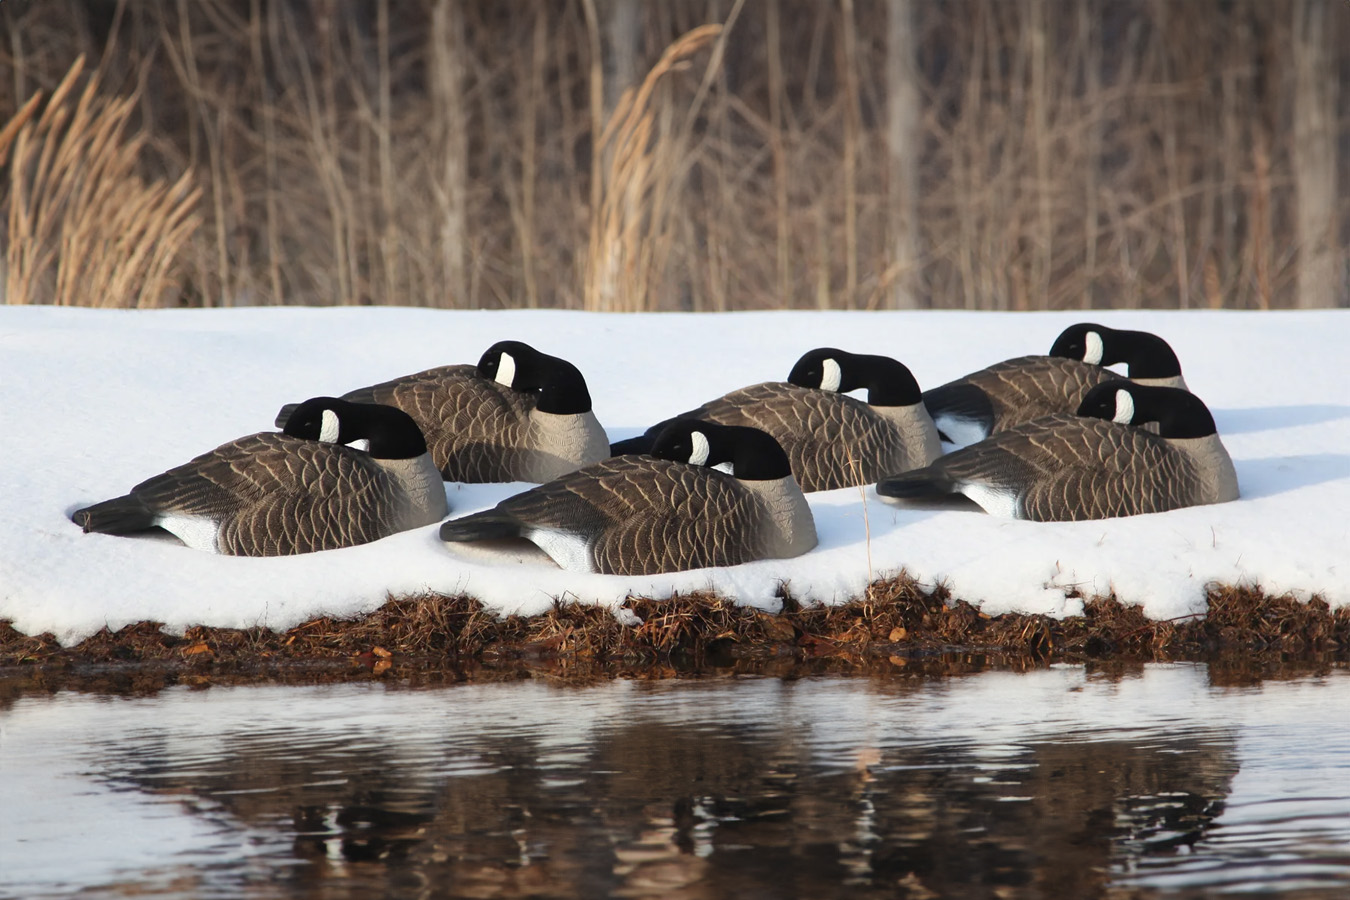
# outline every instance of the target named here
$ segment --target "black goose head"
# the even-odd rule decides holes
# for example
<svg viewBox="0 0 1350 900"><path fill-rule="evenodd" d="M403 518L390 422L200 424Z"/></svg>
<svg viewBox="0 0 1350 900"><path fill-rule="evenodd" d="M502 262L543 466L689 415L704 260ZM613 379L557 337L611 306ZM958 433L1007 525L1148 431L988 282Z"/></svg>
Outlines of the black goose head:
<svg viewBox="0 0 1350 900"><path fill-rule="evenodd" d="M537 409L543 412L562 415L581 414L591 411L592 403L584 377L574 365L560 358L547 355L522 342L509 340L495 343L484 352L477 365L478 375L515 390L538 394Z"/></svg>
<svg viewBox="0 0 1350 900"><path fill-rule="evenodd" d="M1076 415L1101 419L1127 425L1137 425L1157 421L1161 437L1181 439L1204 437L1215 434L1217 430L1212 415L1205 404L1193 394L1181 389L1140 385L1123 379L1099 384L1090 390L1078 408Z"/></svg>
<svg viewBox="0 0 1350 900"><path fill-rule="evenodd" d="M779 442L763 431L749 427L720 425L693 419L676 419L664 428L655 440L650 453L658 458L694 465L720 469L742 480L774 480L784 478L791 474L789 461Z"/></svg>
<svg viewBox="0 0 1350 900"><path fill-rule="evenodd" d="M368 441L368 452L372 457L386 459L406 459L419 456L427 452L424 436L414 420L406 413L394 407L381 404L355 403L332 397L317 397L300 403L287 419L283 432L291 436L345 445L357 441Z"/></svg>
<svg viewBox="0 0 1350 900"><path fill-rule="evenodd" d="M1181 374L1180 363L1174 351L1164 339L1149 332L1114 329L1092 323L1078 323L1065 329L1054 342L1049 355L1105 366L1121 363L1126 364L1130 378L1163 378L1176 377Z"/></svg>
<svg viewBox="0 0 1350 900"><path fill-rule="evenodd" d="M788 382L798 386L827 391L843 391L853 389L844 387L844 370L841 359L852 355L835 348L818 348L807 352L795 363L788 376Z"/></svg>
<svg viewBox="0 0 1350 900"><path fill-rule="evenodd" d="M886 356L855 354L833 348L818 348L805 353L793 367L788 377L788 382L795 385L819 390L845 392L861 389L868 390L868 404L876 406L907 406L919 403L922 398L918 383L908 368L898 361Z"/></svg>

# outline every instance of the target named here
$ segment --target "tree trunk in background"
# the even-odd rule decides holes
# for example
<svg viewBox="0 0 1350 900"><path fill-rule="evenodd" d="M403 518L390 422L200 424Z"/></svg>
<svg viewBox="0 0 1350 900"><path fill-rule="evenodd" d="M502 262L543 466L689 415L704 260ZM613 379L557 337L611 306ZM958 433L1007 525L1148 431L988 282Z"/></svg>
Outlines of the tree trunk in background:
<svg viewBox="0 0 1350 900"><path fill-rule="evenodd" d="M132 112L107 141L146 138L133 186L185 174L201 191L202 226L184 238L178 302L423 303L449 307L538 305L630 310L966 306L970 309L1213 306L1280 308L1350 304L1350 0L550 0L502 5L453 0L236 0L0 2L0 130L33 90L58 86L81 54L99 69L106 101L133 98ZM0 160L0 231L32 201L35 228L82 228L46 168L69 161L83 122L45 113L49 144L33 149L32 170ZM9 239L8 299L16 299L20 253L58 265L70 255L50 229L51 245ZM606 120L663 59L638 107L599 145ZM684 46L685 36L745 9L745 22ZM102 266L126 257L110 244ZM101 176L85 187L114 190Z"/></svg>
<svg viewBox="0 0 1350 900"><path fill-rule="evenodd" d="M1049 111L1053 86L1049 77L1049 11L1047 0L1028 0L1026 29L1030 67L1030 116L1036 173L1035 191L1037 215L1033 277L1030 287L1035 293L1035 300L1019 293L1017 309L1044 308L1051 291L1054 228L1052 210L1053 192L1050 175L1052 149L1049 125Z"/></svg>
<svg viewBox="0 0 1350 900"><path fill-rule="evenodd" d="M886 46L888 189L888 212L891 254L890 263L896 273L891 290L891 304L894 308L911 309L923 306L919 296L918 221L919 162L922 141L919 127L920 101L915 55L914 24L915 20L913 0L888 0Z"/></svg>
<svg viewBox="0 0 1350 900"><path fill-rule="evenodd" d="M845 91L844 101L845 105L842 172L843 177L845 266L844 309L858 309L858 263L859 251L857 235L858 205L858 180L857 176L860 135L862 130L856 25L853 0L840 0L841 13L840 44L840 79Z"/></svg>
<svg viewBox="0 0 1350 900"><path fill-rule="evenodd" d="M471 306L467 250L468 130L464 89L464 56L467 50L463 29L464 14L456 0L436 0L432 10L431 44L429 54L434 131L443 159L441 167L438 201L441 225L441 247L446 289L451 299L451 306L464 307Z"/></svg>
<svg viewBox="0 0 1350 900"><path fill-rule="evenodd" d="M595 147L609 123L623 92L638 81L637 69L643 24L641 0L584 0L593 57L591 67L592 139ZM593 311L633 310L628 304L644 304L647 298L620 296L622 254L613 234L602 236L602 222L598 217L611 192L618 190L629 192L620 232L631 237L640 233L624 226L637 220L640 210L631 192L637 188L637 181L622 185L615 183L614 144L603 149L603 156L592 157L591 226L590 257L583 291L586 309ZM597 91L595 83L598 77L602 89ZM594 108L597 101L602 102L599 111ZM601 65L594 63L597 55Z"/></svg>
<svg viewBox="0 0 1350 900"><path fill-rule="evenodd" d="M1098 209L1098 179L1102 140L1102 111L1101 88L1102 49L1096 25L1096 17L1087 0L1079 0L1078 19L1078 37L1083 56L1082 64L1084 85L1083 105L1088 124L1086 129L1083 167L1084 179L1083 240L1084 244L1083 291L1079 305L1083 308L1092 308L1097 266L1099 216Z"/></svg>
<svg viewBox="0 0 1350 900"><path fill-rule="evenodd" d="M1337 87L1330 43L1330 0L1296 0L1293 5L1292 52L1295 74L1293 163L1296 193L1296 246L1300 249L1296 303L1302 308L1340 305L1340 260L1336 248L1336 210L1337 190L1336 121Z"/></svg>
<svg viewBox="0 0 1350 900"><path fill-rule="evenodd" d="M643 28L642 0L599 0L598 8L604 34L604 109L607 122L623 92L638 81L638 69Z"/></svg>
<svg viewBox="0 0 1350 900"><path fill-rule="evenodd" d="M784 308L794 308L794 292L789 253L791 237L788 215L788 197L787 128L785 123L784 108L786 102L779 0L766 0L766 65L770 130L770 146L773 160L776 263L775 293Z"/></svg>

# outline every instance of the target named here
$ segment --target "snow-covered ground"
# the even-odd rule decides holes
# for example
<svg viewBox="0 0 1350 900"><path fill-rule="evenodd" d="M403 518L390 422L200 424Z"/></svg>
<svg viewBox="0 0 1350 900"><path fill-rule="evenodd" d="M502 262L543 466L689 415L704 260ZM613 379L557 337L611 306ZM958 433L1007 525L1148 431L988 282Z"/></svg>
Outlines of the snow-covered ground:
<svg viewBox="0 0 1350 900"><path fill-rule="evenodd" d="M1335 606L1350 603L1350 373L1342 355L1350 332L1350 312L788 313L605 315L566 312L284 308L138 312L0 306L0 386L4 399L3 493L0 497L0 616L25 633L52 631L64 642L147 619L177 631L192 625L287 628L319 614L348 615L373 610L390 594L467 592L502 613L542 611L557 597L618 606L629 593L652 596L707 587L770 610L780 581L803 601L838 602L857 596L871 579L904 570L924 583L941 583L991 614L1011 611L1072 614L1082 606L1064 593L1115 594L1159 619L1203 611L1207 582L1254 584L1274 593L1321 594ZM1235 503L1108 521L1045 524L1000 520L975 511L900 510L857 488L810 495L821 545L798 559L650 577L587 576L534 565L495 566L461 561L445 550L434 525L359 547L289 558L253 559L212 556L163 540L84 535L66 516L77 507L121 494L141 480L244 433L268 430L281 403L345 390L437 365L473 361L497 339L519 339L577 363L588 379L597 415L615 440L745 383L783 379L800 353L817 346L891 355L908 364L925 389L1009 356L1045 352L1064 325L1086 320L1158 332L1176 348L1188 383L1210 406L1237 469L1243 497ZM446 485L453 516L490 506L523 485Z"/></svg>

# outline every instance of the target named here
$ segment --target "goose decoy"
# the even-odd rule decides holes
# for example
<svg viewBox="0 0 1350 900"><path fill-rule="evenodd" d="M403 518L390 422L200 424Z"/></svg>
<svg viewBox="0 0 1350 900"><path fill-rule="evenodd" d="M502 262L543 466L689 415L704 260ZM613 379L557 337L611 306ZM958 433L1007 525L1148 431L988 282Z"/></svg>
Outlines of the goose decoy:
<svg viewBox="0 0 1350 900"><path fill-rule="evenodd" d="M522 481L541 483L608 456L608 438L593 413L591 399L584 377L571 362L544 354L520 341L501 341L486 350L476 366L456 365L438 367L346 393L343 400L392 405L410 414L422 430L443 480L474 483ZM293 405L283 406L275 421L282 428Z"/></svg>
<svg viewBox="0 0 1350 900"><path fill-rule="evenodd" d="M650 455L625 455L603 460L502 501L495 508L444 522L439 533L444 542L465 542L522 538L536 545L564 570L621 575L642 575L797 556L816 546L817 538L811 511L791 472L786 455L773 438L757 429L678 419L667 426L653 444Z"/></svg>
<svg viewBox="0 0 1350 900"><path fill-rule="evenodd" d="M802 491L811 492L873 483L880 477L925 465L942 453L935 427L922 401L916 380L906 366L890 357L855 354L832 348L819 348L804 354L791 370L787 382L767 382L735 390L678 417L757 428L771 435L783 446ZM611 445L611 454L645 453L671 419L649 428L644 435ZM845 392L866 388L867 402L846 396Z"/></svg>
<svg viewBox="0 0 1350 900"><path fill-rule="evenodd" d="M964 446L986 438L990 435L1052 413L1072 413L1094 386L1121 377L1104 367L1124 362L1131 380L1141 384L1186 389L1178 359L1167 341L1149 332L1121 330L1090 323L1079 323L1066 328L1055 341L1048 356L1031 355L1006 360L924 392L923 400L944 441Z"/></svg>
<svg viewBox="0 0 1350 900"><path fill-rule="evenodd" d="M876 492L885 498L918 499L962 493L992 515L1038 521L1069 521L1127 516L1229 501L1240 496L1235 470L1206 405L1184 389L1145 386L1121 379L1091 389L1075 415L1055 414L996 433L985 440L946 455L924 468L880 480ZM1159 434L1136 426L1146 422L1158 422Z"/></svg>
<svg viewBox="0 0 1350 900"><path fill-rule="evenodd" d="M298 404L289 416L283 432L258 433L236 439L135 486L129 494L75 511L70 518L87 532L128 535L158 527L173 534L189 547L221 554L245 556L279 556L357 545L441 520L448 513L444 485L417 426L407 414L392 407L320 397ZM354 441L368 442L368 452L345 446Z"/></svg>

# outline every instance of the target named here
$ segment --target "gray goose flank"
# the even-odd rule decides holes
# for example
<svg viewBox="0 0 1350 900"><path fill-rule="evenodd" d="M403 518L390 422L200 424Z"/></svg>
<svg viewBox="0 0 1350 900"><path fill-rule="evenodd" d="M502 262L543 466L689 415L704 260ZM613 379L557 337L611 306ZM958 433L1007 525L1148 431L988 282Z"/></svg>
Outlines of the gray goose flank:
<svg viewBox="0 0 1350 900"><path fill-rule="evenodd" d="M417 426L408 415L392 407L353 403L333 398L315 398L296 406L282 433L267 432L243 436L134 486L129 494L76 511L70 518L87 532L125 535L160 527L194 548L227 555L280 556L357 545L441 520L448 512L444 487ZM368 441L369 452L344 446L354 441Z"/></svg>
<svg viewBox="0 0 1350 900"><path fill-rule="evenodd" d="M495 508L443 523L440 536L446 542L468 542L523 538L537 545L563 569L621 575L645 575L800 555L816 545L814 519L779 444L760 430L677 419L656 439L650 455L624 455L604 460L502 501Z"/></svg>
<svg viewBox="0 0 1350 900"><path fill-rule="evenodd" d="M1120 363L1126 364L1129 378L1139 384L1187 389L1178 359L1167 341L1149 332L1114 329L1091 323L1080 323L1067 327L1055 341L1048 356L1032 355L1006 360L926 391L922 397L944 441L966 446L1003 430L1052 413L1073 413L1093 387L1121 377L1104 367Z"/></svg>
<svg viewBox="0 0 1350 900"><path fill-rule="evenodd" d="M1075 415L1055 414L998 433L987 439L944 456L926 468L884 479L877 485L877 493L886 498L919 499L962 493L993 515L1039 521L1069 521L1128 516L1233 500L1240 495L1234 467L1205 404L1189 392L1119 380L1092 388ZM1159 435L1137 426L1142 422L1158 422Z"/></svg>
<svg viewBox="0 0 1350 900"><path fill-rule="evenodd" d="M452 365L434 368L349 392L342 399L392 405L410 414L425 434L431 454L446 481L477 483L521 481L541 483L609 455L607 436L593 413L591 399L583 376L573 364L517 341L501 341L486 350L476 366ZM292 406L288 404L277 415L278 428L283 426Z"/></svg>
<svg viewBox="0 0 1350 900"><path fill-rule="evenodd" d="M890 357L855 354L833 348L817 348L800 357L785 382L767 382L734 390L678 417L760 429L775 438L787 453L792 469L803 491L810 492L874 483L880 477L926 465L942 453L937 432L923 404L917 382L908 368ZM611 445L613 454L645 452L671 419L649 428L643 436ZM846 396L846 392L867 389L867 402Z"/></svg>

